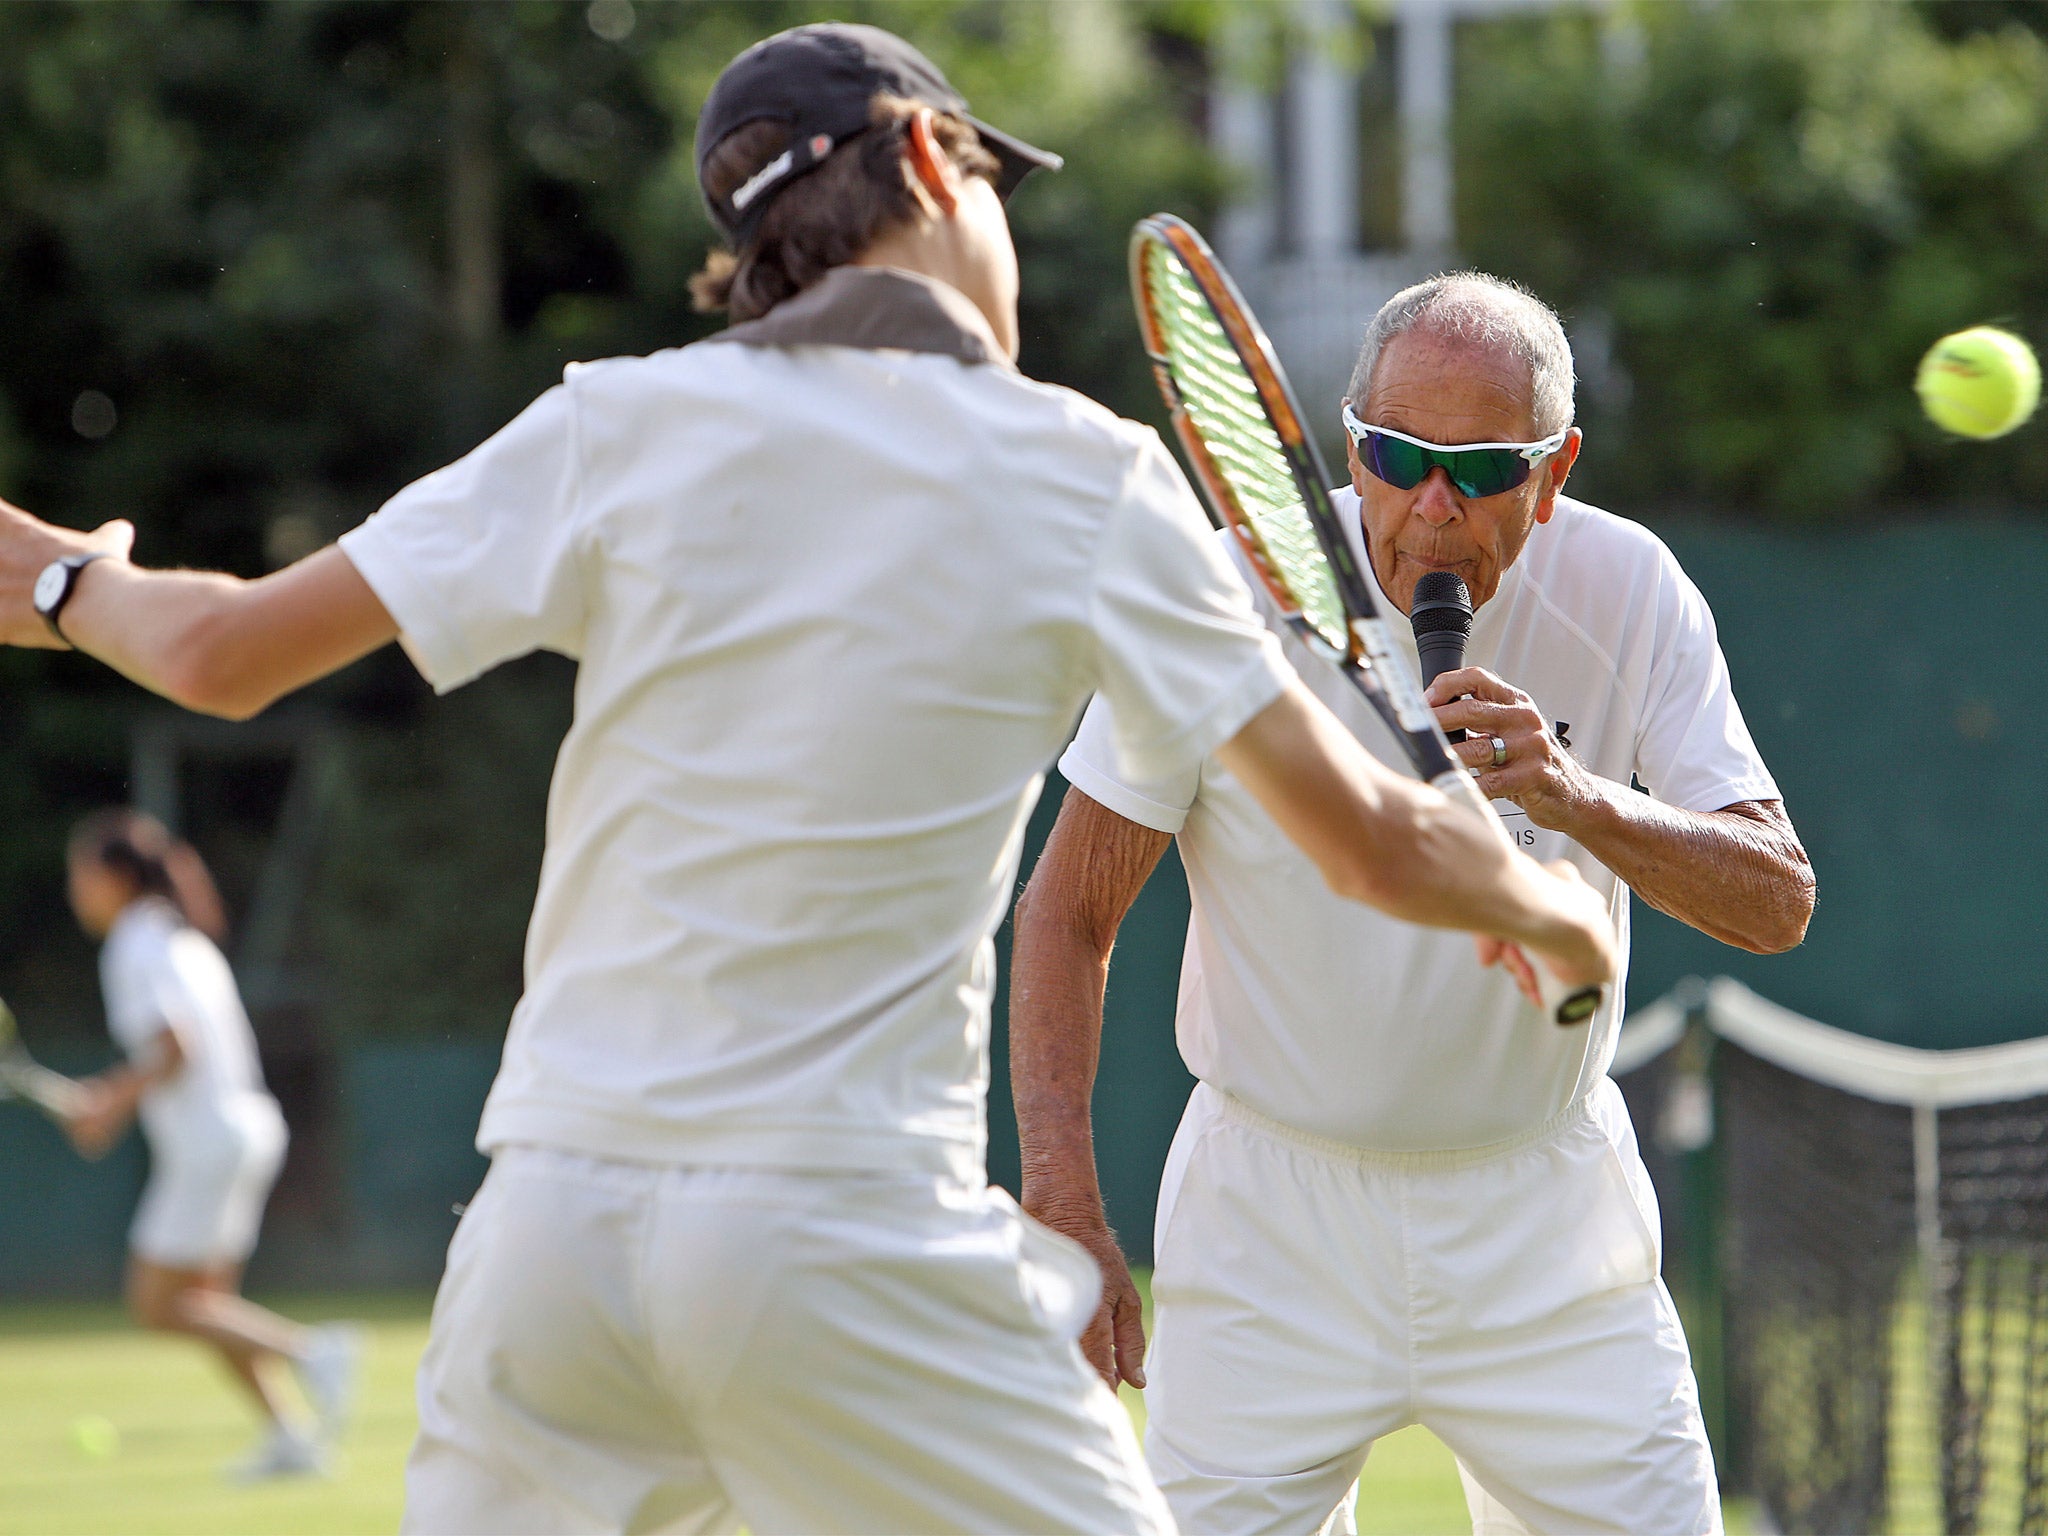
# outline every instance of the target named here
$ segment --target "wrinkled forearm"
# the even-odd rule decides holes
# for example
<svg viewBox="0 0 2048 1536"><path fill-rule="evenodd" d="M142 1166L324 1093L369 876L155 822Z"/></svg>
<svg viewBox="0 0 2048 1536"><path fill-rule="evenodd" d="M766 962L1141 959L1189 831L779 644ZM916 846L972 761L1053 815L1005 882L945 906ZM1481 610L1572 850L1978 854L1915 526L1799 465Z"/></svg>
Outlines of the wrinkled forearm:
<svg viewBox="0 0 2048 1536"><path fill-rule="evenodd" d="M1021 907L1012 972L1010 1019L1011 1080L1021 1149L1024 1205L1036 1215L1062 1208L1084 1220L1102 1213L1093 1146L1091 1098L1099 1060L1107 955L1093 952L1082 936L1052 920L1030 923Z"/></svg>
<svg viewBox="0 0 2048 1536"><path fill-rule="evenodd" d="M1098 1066L1108 965L1118 927L1172 839L1122 818L1078 791L1070 791L1028 886L1015 907L1009 1019L1011 1078L1022 1154L1023 1202L1030 1213L1073 1232L1104 1221L1094 1156L1091 1099Z"/></svg>
<svg viewBox="0 0 2048 1536"><path fill-rule="evenodd" d="M1757 953L1780 953L1802 941L1815 901L1815 880L1807 855L1779 802L1748 802L1707 813L1678 810L1627 787L1604 780L1567 827L1559 827L1657 909L1721 941Z"/></svg>

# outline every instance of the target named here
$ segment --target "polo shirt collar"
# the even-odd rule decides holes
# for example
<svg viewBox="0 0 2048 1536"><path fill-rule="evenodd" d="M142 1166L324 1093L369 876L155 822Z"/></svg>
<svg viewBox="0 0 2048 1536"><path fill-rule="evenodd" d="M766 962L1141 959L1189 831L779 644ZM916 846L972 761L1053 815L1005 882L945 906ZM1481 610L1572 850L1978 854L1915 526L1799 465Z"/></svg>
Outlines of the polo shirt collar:
<svg viewBox="0 0 2048 1536"><path fill-rule="evenodd" d="M758 346L826 345L942 354L967 363L1013 367L979 308L968 297L948 284L903 269L846 265L834 268L810 288L780 303L760 318L733 326L713 338Z"/></svg>

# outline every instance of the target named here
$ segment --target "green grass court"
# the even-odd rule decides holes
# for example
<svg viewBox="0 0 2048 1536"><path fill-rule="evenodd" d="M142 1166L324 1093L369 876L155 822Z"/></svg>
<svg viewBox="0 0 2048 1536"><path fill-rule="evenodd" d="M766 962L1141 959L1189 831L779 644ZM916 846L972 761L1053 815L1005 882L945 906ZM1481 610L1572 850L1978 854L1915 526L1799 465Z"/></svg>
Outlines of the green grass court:
<svg viewBox="0 0 2048 1536"><path fill-rule="evenodd" d="M247 1411L207 1355L190 1343L140 1334L114 1307L98 1303L0 1307L0 1531L12 1536L363 1536L397 1529L403 1462L414 1430L413 1373L426 1338L429 1296L399 1295L264 1298L298 1320L353 1318L367 1325L368 1353L356 1418L338 1477L237 1488L222 1481L218 1469L246 1448L253 1434ZM1453 1460L1441 1444L1417 1427L1391 1437L1376 1447L1365 1474L1358 1515L1362 1536L1463 1536L1470 1528ZM102 1459L82 1448L73 1432L79 1419L93 1416L112 1422L119 1435L119 1449ZM1142 1398L1126 1389L1125 1400L1142 1425ZM1731 1532L1744 1528L1731 1509Z"/></svg>
<svg viewBox="0 0 2048 1536"><path fill-rule="evenodd" d="M401 1505L401 1472L414 1425L411 1378L425 1340L429 1298L424 1295L268 1299L297 1319L351 1317L367 1323L369 1350L362 1392L343 1470L333 1481L296 1481L242 1490L222 1482L218 1468L244 1450L252 1435L247 1411L208 1357L190 1343L139 1334L111 1305L59 1304L0 1308L0 1530L15 1536L348 1536L395 1531ZM1388 1439L1373 1455L1360 1508L1361 1531L1390 1536L1432 1536L1469 1530L1453 1462L1438 1442L1418 1429ZM119 1451L99 1460L75 1443L72 1427L84 1416L103 1416L119 1431ZM1135 1416L1142 1420L1142 1401L1127 1391Z"/></svg>

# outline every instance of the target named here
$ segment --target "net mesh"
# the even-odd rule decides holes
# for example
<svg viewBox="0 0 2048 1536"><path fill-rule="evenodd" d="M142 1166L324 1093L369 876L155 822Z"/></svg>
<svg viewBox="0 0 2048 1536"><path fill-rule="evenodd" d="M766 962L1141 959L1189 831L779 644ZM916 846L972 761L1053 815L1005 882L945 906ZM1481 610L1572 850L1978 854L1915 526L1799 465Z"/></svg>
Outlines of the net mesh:
<svg viewBox="0 0 2048 1536"><path fill-rule="evenodd" d="M1346 624L1338 590L1295 479L1291 463L1268 417L1255 386L1221 322L1192 274L1169 245L1154 239L1146 244L1143 258L1152 311L1182 407L1257 536L1273 574L1286 587L1303 616L1334 649L1345 650Z"/></svg>
<svg viewBox="0 0 2048 1536"><path fill-rule="evenodd" d="M1871 1043L1845 1038L1839 1064L1814 1047L1819 1027L1722 985L1703 1017L1714 1033L1715 1158L1720 1186L1718 1228L1687 1239L1718 1241L1722 1268L1718 1315L1728 1402L1721 1448L1731 1484L1758 1497L1772 1525L1786 1532L2048 1532L2048 1090L2040 1041L2005 1048L2007 1069L1979 1074L1998 1102L1954 1102L1956 1053L1879 1047L1889 1058L1873 1070ZM1654 1126L1671 1053L1621 1078L1641 1121ZM1926 1093L1915 1102L1898 1102L1913 1094L1916 1068Z"/></svg>
<svg viewBox="0 0 2048 1536"><path fill-rule="evenodd" d="M1887 1529L1890 1422L1895 1394L1895 1312L1912 1303L1904 1285L1916 1237L1910 1110L1875 1104L1784 1070L1724 1042L1717 1057L1729 1218L1726 1334L1735 1461L1749 1469L1753 1488L1786 1531L1875 1532Z"/></svg>

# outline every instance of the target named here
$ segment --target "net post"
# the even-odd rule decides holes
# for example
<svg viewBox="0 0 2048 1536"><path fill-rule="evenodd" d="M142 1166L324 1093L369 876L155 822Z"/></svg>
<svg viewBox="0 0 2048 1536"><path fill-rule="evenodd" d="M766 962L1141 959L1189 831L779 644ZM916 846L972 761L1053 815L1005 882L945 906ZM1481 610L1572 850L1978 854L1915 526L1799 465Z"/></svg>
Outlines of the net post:
<svg viewBox="0 0 2048 1536"><path fill-rule="evenodd" d="M1916 1244L1923 1301L1926 1392L1938 1474L1933 1491L1942 1520L1942 1529L1947 1529L1946 1436L1941 1428L1951 1418L1950 1385L1951 1374L1948 1264L1943 1242L1940 1203L1940 1132L1938 1108L1932 1101L1913 1102L1911 1109Z"/></svg>
<svg viewBox="0 0 2048 1536"><path fill-rule="evenodd" d="M1685 1015L1685 1029L1677 1054L1681 1070L1696 1073L1706 1095L1707 1125L1705 1137L1680 1160L1681 1218L1688 1236L1686 1285L1692 1312L1687 1333L1703 1417L1720 1482L1731 1483L1739 1469L1737 1451L1727 1439L1727 1398L1722 1285L1723 1187L1721 1139L1716 1132L1724 1121L1715 1062L1715 1042L1708 984L1701 978L1689 975L1678 982L1671 995Z"/></svg>

